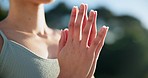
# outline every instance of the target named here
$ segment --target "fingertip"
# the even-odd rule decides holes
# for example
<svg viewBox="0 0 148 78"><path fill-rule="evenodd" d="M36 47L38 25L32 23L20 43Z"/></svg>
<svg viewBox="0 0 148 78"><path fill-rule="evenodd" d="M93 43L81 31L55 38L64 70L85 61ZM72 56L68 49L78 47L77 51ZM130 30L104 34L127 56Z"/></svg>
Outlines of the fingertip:
<svg viewBox="0 0 148 78"><path fill-rule="evenodd" d="M79 10L78 11L78 6L73 6L72 13L76 14Z"/></svg>
<svg viewBox="0 0 148 78"><path fill-rule="evenodd" d="M64 30L65 39L67 42L68 36L68 31L69 31L66 27Z"/></svg>
<svg viewBox="0 0 148 78"><path fill-rule="evenodd" d="M76 17L77 19L77 15L79 11L78 6L75 6L75 11Z"/></svg>
<svg viewBox="0 0 148 78"><path fill-rule="evenodd" d="M88 4L85 4L86 11L88 8Z"/></svg>
<svg viewBox="0 0 148 78"><path fill-rule="evenodd" d="M95 19L94 23L96 23L97 17L97 11L94 11L94 21Z"/></svg>
<svg viewBox="0 0 148 78"><path fill-rule="evenodd" d="M97 17L97 11L94 11L95 16Z"/></svg>
<svg viewBox="0 0 148 78"><path fill-rule="evenodd" d="M109 26L105 27L108 29L106 30L109 30Z"/></svg>
<svg viewBox="0 0 148 78"><path fill-rule="evenodd" d="M88 7L88 4L85 4L86 7Z"/></svg>
<svg viewBox="0 0 148 78"><path fill-rule="evenodd" d="M85 5L85 3L81 3L81 5Z"/></svg>
<svg viewBox="0 0 148 78"><path fill-rule="evenodd" d="M77 9L79 7L77 6L73 6L74 9Z"/></svg>
<svg viewBox="0 0 148 78"><path fill-rule="evenodd" d="M93 17L94 15L94 10L91 10L89 14L89 17Z"/></svg>
<svg viewBox="0 0 148 78"><path fill-rule="evenodd" d="M93 11L95 12L96 15L97 13L97 11Z"/></svg>
<svg viewBox="0 0 148 78"><path fill-rule="evenodd" d="M103 31L106 30L106 26L105 25L101 27L99 32L98 33L98 34L101 33L105 32Z"/></svg>
<svg viewBox="0 0 148 78"><path fill-rule="evenodd" d="M68 31L68 28L65 28L64 31Z"/></svg>
<svg viewBox="0 0 148 78"><path fill-rule="evenodd" d="M73 6L72 13L75 13L77 8L77 6Z"/></svg>
<svg viewBox="0 0 148 78"><path fill-rule="evenodd" d="M80 10L83 10L85 8L85 4L83 3L81 3L80 8Z"/></svg>
<svg viewBox="0 0 148 78"><path fill-rule="evenodd" d="M109 28L107 25L106 30L106 34L108 32Z"/></svg>
<svg viewBox="0 0 148 78"><path fill-rule="evenodd" d="M95 11L91 9L90 12L90 13Z"/></svg>
<svg viewBox="0 0 148 78"><path fill-rule="evenodd" d="M104 25L103 24L102 28L106 29L106 26Z"/></svg>
<svg viewBox="0 0 148 78"><path fill-rule="evenodd" d="M87 16L88 5L86 3L85 6L85 15Z"/></svg>
<svg viewBox="0 0 148 78"><path fill-rule="evenodd" d="M67 37L68 35L68 31L70 31L66 28L65 30L64 28L64 31Z"/></svg>
<svg viewBox="0 0 148 78"><path fill-rule="evenodd" d="M109 27L104 25L104 26L101 27L108 31L109 29Z"/></svg>

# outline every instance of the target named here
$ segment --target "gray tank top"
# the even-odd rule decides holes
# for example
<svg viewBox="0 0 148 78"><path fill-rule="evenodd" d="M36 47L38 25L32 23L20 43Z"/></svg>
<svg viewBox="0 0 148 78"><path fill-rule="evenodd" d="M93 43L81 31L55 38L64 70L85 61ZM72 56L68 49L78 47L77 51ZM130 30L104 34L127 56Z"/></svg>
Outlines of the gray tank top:
<svg viewBox="0 0 148 78"><path fill-rule="evenodd" d="M31 51L27 48L20 44L14 41L10 40L9 41L5 35L4 35L2 31L0 31L0 35L2 36L4 42L3 45L0 55L0 78L57 78L58 75L60 70L59 67L58 60L56 59L44 59L36 55Z"/></svg>

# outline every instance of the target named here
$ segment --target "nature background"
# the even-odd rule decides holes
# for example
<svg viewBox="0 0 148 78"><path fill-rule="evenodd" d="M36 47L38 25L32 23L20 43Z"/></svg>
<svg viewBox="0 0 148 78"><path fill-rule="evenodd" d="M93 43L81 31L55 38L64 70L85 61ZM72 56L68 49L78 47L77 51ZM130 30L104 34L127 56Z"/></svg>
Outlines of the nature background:
<svg viewBox="0 0 148 78"><path fill-rule="evenodd" d="M105 46L104 46L99 58L95 75L96 78L148 78L148 0L56 0L54 3L45 5L46 13L46 17L47 23L51 28L62 29L67 27L68 25L71 8L76 5L78 6L82 3L87 3L89 6L89 10L93 9L97 11L98 11L98 22L97 20L98 26L98 30L102 25L106 25L110 27L109 32L106 39ZM9 7L8 0L0 0L0 21L4 19L7 16Z"/></svg>

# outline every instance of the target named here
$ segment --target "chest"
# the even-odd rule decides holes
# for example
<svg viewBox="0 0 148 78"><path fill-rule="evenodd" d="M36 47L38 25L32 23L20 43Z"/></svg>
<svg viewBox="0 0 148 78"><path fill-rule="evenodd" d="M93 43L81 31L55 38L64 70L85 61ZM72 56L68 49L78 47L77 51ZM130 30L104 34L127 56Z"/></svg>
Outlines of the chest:
<svg viewBox="0 0 148 78"><path fill-rule="evenodd" d="M58 45L58 41L54 40L50 41L46 40L30 39L23 39L25 40L20 40L14 41L17 43L28 49L34 54L42 58L46 59L50 59L57 58Z"/></svg>
<svg viewBox="0 0 148 78"><path fill-rule="evenodd" d="M42 34L42 36L38 36L30 34L23 33L21 32L7 31L5 30L4 32L8 39L13 41L28 49L36 55L38 56L46 59L55 58L57 57L58 45L60 37L60 33L48 34L43 36Z"/></svg>
<svg viewBox="0 0 148 78"><path fill-rule="evenodd" d="M34 36L31 36L20 34L16 35L9 35L7 36L9 40L11 40L28 49L36 55L42 58L47 59L56 58L57 56L58 46L59 38L61 38L57 35L54 35L53 37L53 35L48 38L42 38Z"/></svg>

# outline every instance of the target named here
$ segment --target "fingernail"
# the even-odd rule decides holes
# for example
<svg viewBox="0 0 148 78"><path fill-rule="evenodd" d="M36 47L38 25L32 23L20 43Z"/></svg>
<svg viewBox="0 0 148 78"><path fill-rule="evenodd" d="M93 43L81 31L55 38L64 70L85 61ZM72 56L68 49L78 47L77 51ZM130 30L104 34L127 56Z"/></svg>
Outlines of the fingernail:
<svg viewBox="0 0 148 78"><path fill-rule="evenodd" d="M73 6L73 9L77 9L79 7L77 6Z"/></svg>
<svg viewBox="0 0 148 78"><path fill-rule="evenodd" d="M65 28L64 31L68 31L68 28Z"/></svg>
<svg viewBox="0 0 148 78"><path fill-rule="evenodd" d="M109 27L107 26L106 28L108 32L109 28Z"/></svg>
<svg viewBox="0 0 148 78"><path fill-rule="evenodd" d="M77 7L78 6L73 6L72 13L74 13L76 11Z"/></svg>
<svg viewBox="0 0 148 78"><path fill-rule="evenodd" d="M108 28L104 25L105 26L102 26L100 31L102 32Z"/></svg>
<svg viewBox="0 0 148 78"><path fill-rule="evenodd" d="M86 5L83 3L81 3L81 5Z"/></svg>
<svg viewBox="0 0 148 78"><path fill-rule="evenodd" d="M92 16L92 15L94 11L95 10L91 10L90 12L90 16Z"/></svg>
<svg viewBox="0 0 148 78"><path fill-rule="evenodd" d="M85 6L88 6L88 4L85 4Z"/></svg>
<svg viewBox="0 0 148 78"><path fill-rule="evenodd" d="M96 15L97 13L97 11L93 11L95 12Z"/></svg>
<svg viewBox="0 0 148 78"><path fill-rule="evenodd" d="M77 8L79 6L73 6L73 8Z"/></svg>
<svg viewBox="0 0 148 78"><path fill-rule="evenodd" d="M94 10L89 11L92 12L94 12Z"/></svg>
<svg viewBox="0 0 148 78"><path fill-rule="evenodd" d="M106 26L104 25L101 27L106 28Z"/></svg>
<svg viewBox="0 0 148 78"><path fill-rule="evenodd" d="M83 10L84 6L84 3L82 3L80 7L80 10Z"/></svg>
<svg viewBox="0 0 148 78"><path fill-rule="evenodd" d="M102 28L106 30L107 32L109 28L109 27L104 25Z"/></svg>
<svg viewBox="0 0 148 78"><path fill-rule="evenodd" d="M88 9L88 4L84 4L86 9Z"/></svg>

